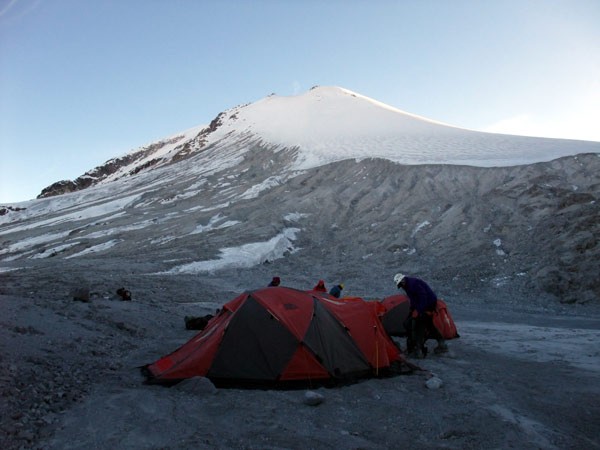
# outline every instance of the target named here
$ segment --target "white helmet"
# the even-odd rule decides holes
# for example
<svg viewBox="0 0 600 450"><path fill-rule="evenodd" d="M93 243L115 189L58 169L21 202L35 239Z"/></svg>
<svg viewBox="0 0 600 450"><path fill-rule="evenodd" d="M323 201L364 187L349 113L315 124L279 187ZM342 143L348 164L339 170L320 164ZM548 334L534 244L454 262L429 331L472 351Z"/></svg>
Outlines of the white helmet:
<svg viewBox="0 0 600 450"><path fill-rule="evenodd" d="M394 282L397 287L404 278L405 278L405 275L401 273L397 273L394 277Z"/></svg>

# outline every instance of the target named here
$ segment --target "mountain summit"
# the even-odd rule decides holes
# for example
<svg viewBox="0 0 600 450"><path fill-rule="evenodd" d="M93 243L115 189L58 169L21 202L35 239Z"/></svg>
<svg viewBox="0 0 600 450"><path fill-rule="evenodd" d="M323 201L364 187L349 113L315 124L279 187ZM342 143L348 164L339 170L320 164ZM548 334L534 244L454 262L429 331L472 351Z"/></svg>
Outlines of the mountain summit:
<svg viewBox="0 0 600 450"><path fill-rule="evenodd" d="M219 114L209 125L199 126L110 160L73 181L63 180L44 189L39 197L46 197L83 189L101 182L106 182L187 159L214 145L224 145L228 142L240 143L238 157L249 143L260 143L280 149L296 149L296 154L289 170L304 170L347 159L380 158L403 164L445 164L487 167L520 165L552 160L563 156L600 151L600 144L591 142L512 136L479 132L455 127L411 114L340 87L315 87L302 95L287 97L272 95L250 104L234 107Z"/></svg>

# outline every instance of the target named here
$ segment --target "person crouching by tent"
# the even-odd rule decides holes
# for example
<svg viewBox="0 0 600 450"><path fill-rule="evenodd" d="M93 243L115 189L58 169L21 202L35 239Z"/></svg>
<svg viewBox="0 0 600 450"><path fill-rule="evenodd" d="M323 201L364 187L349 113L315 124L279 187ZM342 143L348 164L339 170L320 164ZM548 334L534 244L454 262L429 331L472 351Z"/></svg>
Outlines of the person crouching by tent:
<svg viewBox="0 0 600 450"><path fill-rule="evenodd" d="M449 350L441 334L435 327L433 323L433 315L436 309L437 303L437 296L426 282L418 278L405 276L404 274L399 273L394 276L394 282L398 289L403 288L409 298L410 304L409 315L405 323L405 327L407 331L407 353L417 358L423 358L425 355L425 345L426 335L437 340L438 345L434 350L435 353L443 353Z"/></svg>
<svg viewBox="0 0 600 450"><path fill-rule="evenodd" d="M329 294L330 295L336 298L340 298L342 290L344 289L344 285L342 284L337 284L330 289Z"/></svg>
<svg viewBox="0 0 600 450"><path fill-rule="evenodd" d="M281 277L276 276L275 277L274 276L268 286L269 287L274 287L279 286L281 281L280 278Z"/></svg>
<svg viewBox="0 0 600 450"><path fill-rule="evenodd" d="M313 288L314 291L323 292L327 292L327 289L326 289L324 280L319 280L317 284Z"/></svg>

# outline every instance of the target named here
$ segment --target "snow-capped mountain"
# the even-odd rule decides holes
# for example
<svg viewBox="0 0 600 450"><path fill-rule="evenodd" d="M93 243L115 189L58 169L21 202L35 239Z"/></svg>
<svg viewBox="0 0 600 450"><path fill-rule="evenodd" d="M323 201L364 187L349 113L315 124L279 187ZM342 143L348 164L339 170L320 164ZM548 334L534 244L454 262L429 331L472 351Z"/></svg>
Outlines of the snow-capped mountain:
<svg viewBox="0 0 600 450"><path fill-rule="evenodd" d="M449 291L474 292L479 289L514 289L550 294L564 302L599 301L597 265L600 255L600 216L598 204L600 180L600 143L491 134L462 129L414 116L342 88L318 87L296 97L269 96L257 102L223 111L207 126L200 126L111 160L72 182L61 182L46 189L40 199L3 207L0 217L0 275L8 280L4 285L34 286L36 276L67 284L77 277L99 285L128 276L138 281L141 274L170 278L191 275L232 285L231 291L238 291L276 271L286 279L311 286L318 277L354 285L354 295L375 296L397 270L436 280Z"/></svg>
<svg viewBox="0 0 600 450"><path fill-rule="evenodd" d="M239 142L256 141L281 149L297 147L298 151L290 170L304 170L347 159L381 158L404 164L454 164L484 167L519 165L552 160L563 156L599 151L600 143L500 135L462 129L410 114L348 90L336 87L316 87L302 95L291 97L269 96L255 103L236 107L221 113L207 126L200 126L136 150L124 156L110 160L73 181L60 181L44 189L39 197L46 197L86 188L99 182L108 182L190 158L207 148L229 139Z"/></svg>

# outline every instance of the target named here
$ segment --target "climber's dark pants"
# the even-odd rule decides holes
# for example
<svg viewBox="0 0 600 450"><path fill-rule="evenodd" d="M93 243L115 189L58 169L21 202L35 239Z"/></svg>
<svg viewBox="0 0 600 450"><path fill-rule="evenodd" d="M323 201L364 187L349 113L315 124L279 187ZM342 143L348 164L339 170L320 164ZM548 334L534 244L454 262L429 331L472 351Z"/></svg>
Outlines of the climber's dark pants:
<svg viewBox="0 0 600 450"><path fill-rule="evenodd" d="M433 339L441 339L442 337L438 330L434 327L433 322L432 315L426 313L412 318L412 314L405 320L404 325L407 332L407 353L410 353L414 351L418 348L424 350L426 340L430 338Z"/></svg>

